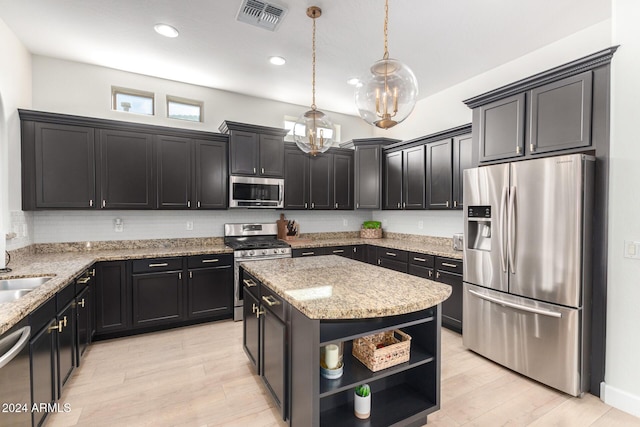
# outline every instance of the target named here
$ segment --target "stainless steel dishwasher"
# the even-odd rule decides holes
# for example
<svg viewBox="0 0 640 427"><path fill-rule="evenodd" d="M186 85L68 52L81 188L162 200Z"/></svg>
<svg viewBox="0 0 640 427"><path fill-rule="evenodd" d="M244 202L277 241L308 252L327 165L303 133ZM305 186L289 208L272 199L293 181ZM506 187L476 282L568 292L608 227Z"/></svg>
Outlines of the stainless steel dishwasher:
<svg viewBox="0 0 640 427"><path fill-rule="evenodd" d="M16 427L31 426L30 370L29 365L29 341L31 334L31 326L25 326L26 322L22 322L0 336L0 425Z"/></svg>

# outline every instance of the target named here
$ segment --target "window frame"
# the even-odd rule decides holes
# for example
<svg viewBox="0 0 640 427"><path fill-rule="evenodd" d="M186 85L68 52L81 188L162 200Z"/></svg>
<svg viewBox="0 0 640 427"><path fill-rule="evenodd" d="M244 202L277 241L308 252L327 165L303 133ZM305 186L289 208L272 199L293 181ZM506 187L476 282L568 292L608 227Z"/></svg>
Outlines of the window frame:
<svg viewBox="0 0 640 427"><path fill-rule="evenodd" d="M196 123L204 123L204 101L195 100L176 96L170 95L166 95L166 117L175 120L179 120ZM199 120L193 120L175 117L170 117L169 107L169 103L173 103L185 105L199 108Z"/></svg>
<svg viewBox="0 0 640 427"><path fill-rule="evenodd" d="M111 86L111 106L113 111L121 112L125 113L136 114L147 116L156 116L155 99L155 93L136 89L126 88L118 86ZM131 111L119 110L116 103L117 96L118 94L127 95L145 98L149 98L151 101L151 107L152 109L151 114L148 114L135 111Z"/></svg>

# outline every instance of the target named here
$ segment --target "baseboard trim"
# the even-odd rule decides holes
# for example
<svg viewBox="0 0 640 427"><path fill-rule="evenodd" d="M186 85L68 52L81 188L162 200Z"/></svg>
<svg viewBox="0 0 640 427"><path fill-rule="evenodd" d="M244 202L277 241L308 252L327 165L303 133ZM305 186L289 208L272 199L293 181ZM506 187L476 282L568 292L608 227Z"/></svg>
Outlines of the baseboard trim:
<svg viewBox="0 0 640 427"><path fill-rule="evenodd" d="M601 399L607 404L637 417L640 417L640 396L635 395L602 382L601 385Z"/></svg>

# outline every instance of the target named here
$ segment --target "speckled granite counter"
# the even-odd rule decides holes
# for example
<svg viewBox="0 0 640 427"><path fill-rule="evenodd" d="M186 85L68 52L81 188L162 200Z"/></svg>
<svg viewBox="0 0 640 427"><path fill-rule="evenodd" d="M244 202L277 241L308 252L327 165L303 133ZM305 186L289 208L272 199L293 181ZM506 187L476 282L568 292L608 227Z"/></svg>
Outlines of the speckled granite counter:
<svg viewBox="0 0 640 427"><path fill-rule="evenodd" d="M43 253L23 255L13 260L9 265L14 271L0 275L0 280L10 278L44 276L49 276L53 278L16 301L9 303L0 304L0 335L7 330L51 297L59 290L71 282L85 270L96 262L161 257L172 257L218 253L233 253L231 249L220 243L203 246L185 246L164 248L160 247L152 248L120 249L79 251L73 251L58 253Z"/></svg>
<svg viewBox="0 0 640 427"><path fill-rule="evenodd" d="M377 239L367 239L356 237L347 237L323 238L319 239L315 238L308 239L287 241L293 249L300 248L326 247L333 246L365 244L402 250L451 258L456 259L463 259L463 251L456 251L452 249L451 239L423 236L416 238L403 238L411 235L392 234L388 237Z"/></svg>
<svg viewBox="0 0 640 427"><path fill-rule="evenodd" d="M380 317L404 314L428 308L440 303L451 295L451 286L333 255L314 257L256 261L242 264L246 270L301 312L311 319L354 319Z"/></svg>

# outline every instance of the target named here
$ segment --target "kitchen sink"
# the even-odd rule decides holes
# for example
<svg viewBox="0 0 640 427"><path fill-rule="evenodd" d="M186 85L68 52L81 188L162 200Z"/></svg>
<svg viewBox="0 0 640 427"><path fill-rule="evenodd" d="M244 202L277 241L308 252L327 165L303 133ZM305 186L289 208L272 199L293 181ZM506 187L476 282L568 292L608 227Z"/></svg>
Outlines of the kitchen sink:
<svg viewBox="0 0 640 427"><path fill-rule="evenodd" d="M0 280L0 291L32 290L38 287L46 282L53 277L39 277L19 278Z"/></svg>
<svg viewBox="0 0 640 427"><path fill-rule="evenodd" d="M32 291L31 289L19 289L17 290L0 290L0 304L12 302L18 299Z"/></svg>

